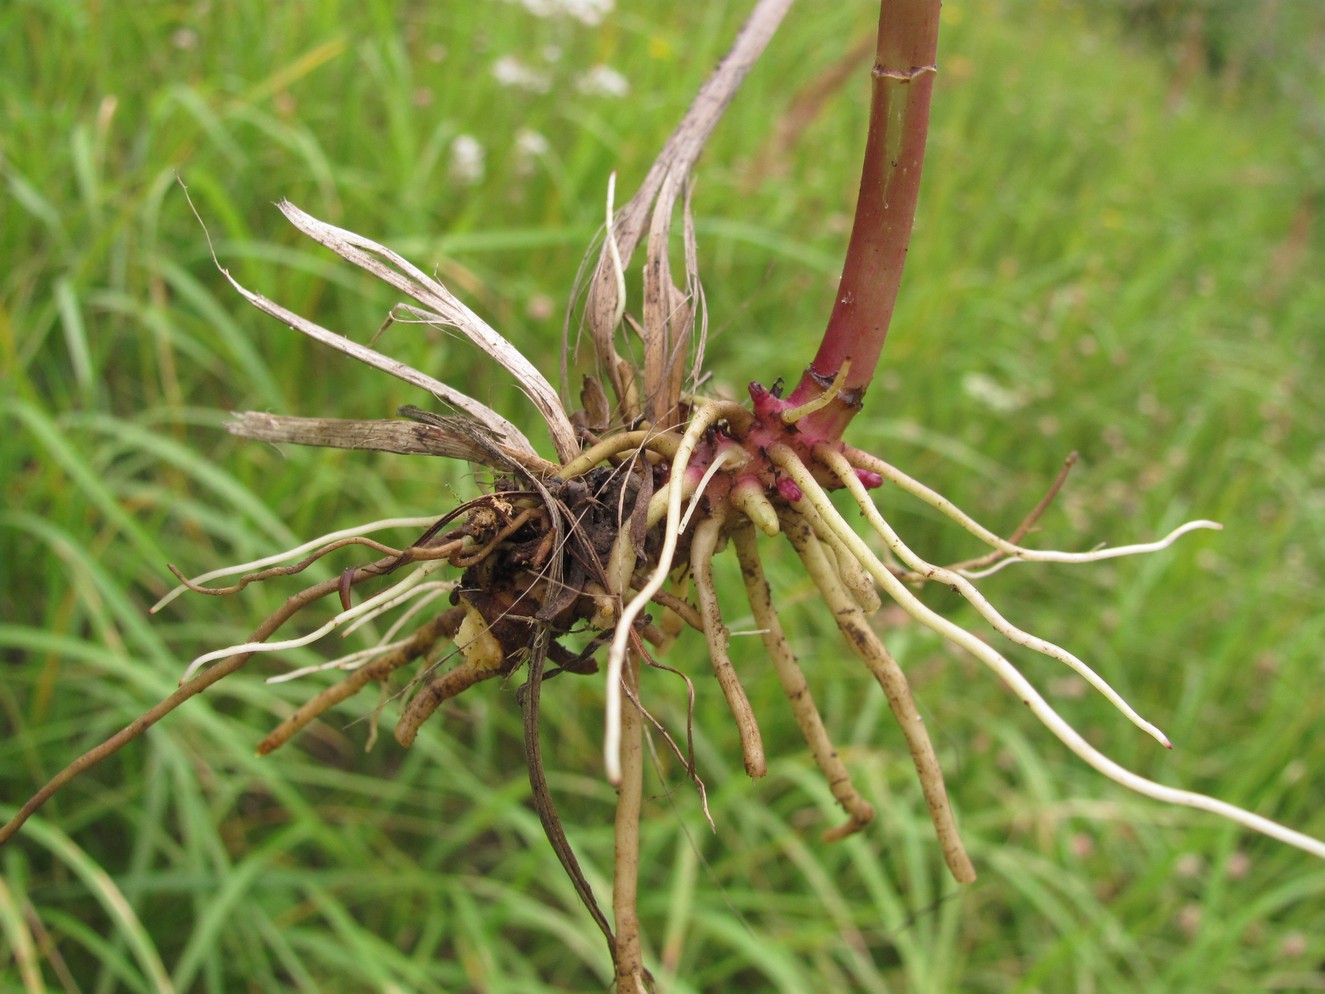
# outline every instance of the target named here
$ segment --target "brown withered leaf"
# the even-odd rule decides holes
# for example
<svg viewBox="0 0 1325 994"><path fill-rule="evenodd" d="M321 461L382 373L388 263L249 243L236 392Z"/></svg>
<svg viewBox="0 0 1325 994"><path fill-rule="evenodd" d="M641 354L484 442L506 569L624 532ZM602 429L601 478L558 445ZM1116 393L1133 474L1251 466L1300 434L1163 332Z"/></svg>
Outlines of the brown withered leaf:
<svg viewBox="0 0 1325 994"><path fill-rule="evenodd" d="M763 0L747 20L730 52L705 82L680 124L665 144L634 197L615 214L590 281L584 319L592 337L599 366L607 370L619 405L629 410L629 379L615 344L618 314L623 307L620 273L627 266L643 236L646 224L650 226L650 263L665 259L665 246L653 246L654 230L665 236L669 221L659 224L659 215L670 219L677 197L687 186L692 169L715 126L790 7L791 0ZM660 371L680 366L675 354L684 355L691 330L688 326L678 341L654 346L658 355L653 365ZM676 300L660 288L652 306L669 315L676 309ZM651 406L669 409L670 388L655 393L655 381L646 377L647 390L662 402ZM650 302L646 300L645 331L669 334L674 330L648 320ZM699 299L692 288L680 298ZM687 270L695 256L687 250ZM650 292L646 275L646 298ZM646 341L646 356L652 343Z"/></svg>

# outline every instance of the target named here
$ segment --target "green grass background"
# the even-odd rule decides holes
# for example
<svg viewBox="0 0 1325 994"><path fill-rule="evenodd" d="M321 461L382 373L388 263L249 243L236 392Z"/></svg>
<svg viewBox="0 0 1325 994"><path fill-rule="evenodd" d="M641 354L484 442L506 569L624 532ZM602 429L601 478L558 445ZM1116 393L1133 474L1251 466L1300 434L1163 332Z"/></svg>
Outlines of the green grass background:
<svg viewBox="0 0 1325 994"><path fill-rule="evenodd" d="M366 341L394 297L294 234L270 204L280 197L395 247L440 277L552 373L562 310L613 168L630 191L743 16L746 5L627 3L594 28L501 2L96 3L12 0L0 12L0 359L5 430L0 435L0 805L9 811L68 761L170 691L189 657L241 637L296 585L184 600L150 620L144 609L168 588L167 561L193 574L381 515L437 513L476 492L472 471L430 459L268 448L220 432L228 409L373 418L428 398L303 340L244 306L216 271L175 176L187 184L225 265L249 286ZM1325 596L1325 365L1320 348L1325 309L1325 112L1318 69L1325 29L1315 4L948 2L922 210L884 367L850 439L885 454L1004 531L1017 523L1070 449L1083 456L1036 541L1070 549L1150 538L1194 515L1225 523L1155 557L1087 567L1017 567L984 584L1007 615L1090 660L1178 745L1167 755L1044 659L1023 659L1028 672L1099 746L1150 777L1202 790L1325 836ZM698 679L697 747L718 830L710 833L677 766L662 759L650 787L642 904L653 968L669 991L1301 991L1325 989L1325 865L1202 815L1134 798L1076 762L975 664L885 612L880 626L909 673L936 740L980 879L961 891L945 877L907 758L878 691L851 659L785 549L768 547L780 608L836 740L880 819L847 843L817 842L837 813L753 639L734 642L770 753L770 776L749 783L699 641L683 638L668 660ZM602 942L550 853L528 802L513 687L480 686L435 719L408 753L386 738L365 754L372 699L353 700L278 754L258 761L253 746L314 684L265 685L274 662L254 663L70 786L0 853L0 990L595 992L610 983ZM870 3L804 4L796 9L724 121L701 166L695 210L713 325L714 390L798 375L827 316L849 220L863 129L865 60L787 147L775 139L791 100L831 72L872 23ZM599 773L601 681L563 678L544 692L549 777L588 876L608 894L612 795ZM537 428L514 389L457 340L398 325L383 347ZM879 499L910 544L940 562L976 551L935 514L886 492ZM462 133L486 147L485 178L467 186L450 176L450 148ZM500 86L490 67L510 54L548 74L547 93ZM630 80L626 99L580 93L575 80L600 63ZM684 721L684 686L657 677L650 698L674 726ZM521 128L546 136L548 152L530 163L516 154ZM926 600L970 622L954 598L928 591ZM320 645L288 656L303 664L331 653Z"/></svg>

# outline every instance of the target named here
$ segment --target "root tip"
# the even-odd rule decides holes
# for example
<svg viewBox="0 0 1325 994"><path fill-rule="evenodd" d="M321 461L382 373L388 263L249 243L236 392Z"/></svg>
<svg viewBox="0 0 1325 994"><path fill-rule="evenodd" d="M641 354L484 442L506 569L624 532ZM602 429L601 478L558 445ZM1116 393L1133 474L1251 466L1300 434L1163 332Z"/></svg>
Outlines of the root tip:
<svg viewBox="0 0 1325 994"><path fill-rule="evenodd" d="M864 486L868 489L875 489L882 486L884 479L882 475L873 471L860 468L856 468L855 471L857 477Z"/></svg>

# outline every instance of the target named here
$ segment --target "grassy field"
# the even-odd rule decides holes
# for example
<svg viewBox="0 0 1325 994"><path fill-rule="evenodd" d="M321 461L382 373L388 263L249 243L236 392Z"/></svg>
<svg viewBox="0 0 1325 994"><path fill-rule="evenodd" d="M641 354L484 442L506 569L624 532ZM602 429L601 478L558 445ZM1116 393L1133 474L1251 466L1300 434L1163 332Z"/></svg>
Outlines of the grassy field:
<svg viewBox="0 0 1325 994"><path fill-rule="evenodd" d="M429 398L315 346L243 306L214 267L180 185L187 185L225 266L249 286L366 342L395 298L296 235L270 204L280 197L394 247L440 277L552 374L566 299L613 168L630 191L740 21L747 4L684 5L685 14L626 0L600 25L529 16L517 3L96 4L19 1L0 10L0 357L5 432L0 433L0 808L7 813L68 761L169 692L194 654L239 640L296 585L145 609L171 585L166 562L193 574L379 516L440 513L477 492L472 472L437 460L261 447L218 430L231 409L374 418ZM1044 660L1024 659L1028 673L1107 752L1151 778L1208 792L1325 837L1325 391L1325 224L1325 102L1308 58L1325 40L1311 4L1282 5L1277 31L1199 35L1120 29L1123 19L1077 4L949 0L921 216L882 373L849 440L884 453L1002 531L1014 527L1071 449L1082 459L1035 540L1067 549L1152 538L1190 516L1224 522L1158 556L1091 567L1018 567L986 581L1005 614L1085 656L1177 743L1164 752ZM1079 764L977 665L888 613L879 621L929 720L980 880L960 891L945 875L907 758L878 689L850 658L791 557L769 555L780 608L838 744L880 820L845 844L818 843L836 812L754 640L733 641L770 749L770 776L749 782L717 688L699 682L696 743L717 829L711 833L680 770L660 759L646 828L642 907L654 971L668 992L1233 992L1325 990L1325 865L1203 815L1136 799ZM264 676L331 655L317 646L236 675L70 786L0 856L0 990L527 992L606 989L611 966L529 807L514 687L472 690L404 752L387 736L366 752L375 699L352 700L285 750L258 760L254 744L311 690L309 681L267 685ZM871 29L871 4L805 4L793 12L702 161L695 211L713 326L713 390L799 375L827 316L849 221L864 122L864 57L813 114L791 115ZM598 767L602 681L564 678L544 692L550 782L590 880L609 885L612 796ZM397 325L380 347L536 427L517 392L458 341ZM928 509L883 496L908 542L939 562L975 551ZM700 639L682 640L668 661L699 677L709 668ZM937 590L926 601L969 623L974 615ZM686 697L678 681L663 717L682 724Z"/></svg>

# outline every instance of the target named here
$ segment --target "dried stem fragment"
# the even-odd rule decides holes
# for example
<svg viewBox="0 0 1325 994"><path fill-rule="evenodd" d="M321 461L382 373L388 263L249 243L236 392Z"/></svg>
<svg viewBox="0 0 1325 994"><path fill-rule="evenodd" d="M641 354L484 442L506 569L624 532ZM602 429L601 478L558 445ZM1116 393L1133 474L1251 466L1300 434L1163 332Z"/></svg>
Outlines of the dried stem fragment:
<svg viewBox="0 0 1325 994"><path fill-rule="evenodd" d="M676 301L684 299L697 310L701 298L692 254L693 234L687 234L687 285L693 287L688 294L675 289L663 269L672 211L711 132L790 7L791 0L760 0L726 56L702 87L681 122L665 144L634 197L615 215L591 280L585 318L591 334L599 365L606 370L620 405L627 410L631 395L632 379L616 347L617 327L624 309L622 271L635 252L647 222L651 219L649 255L653 265L646 267L645 293L655 309L670 315ZM675 356L687 343L685 337L674 337L674 342L646 342L646 355L653 352L653 362L645 361L653 378L645 392L654 397L653 409L664 414L674 409L676 398L662 380L679 374L681 360ZM668 323L645 321L646 334L667 336ZM689 319L686 333L697 324Z"/></svg>

